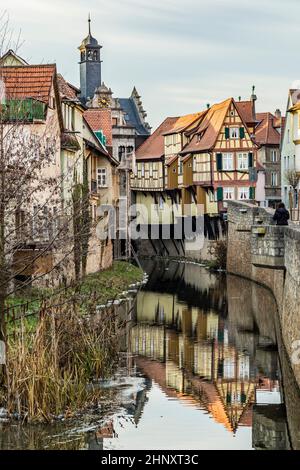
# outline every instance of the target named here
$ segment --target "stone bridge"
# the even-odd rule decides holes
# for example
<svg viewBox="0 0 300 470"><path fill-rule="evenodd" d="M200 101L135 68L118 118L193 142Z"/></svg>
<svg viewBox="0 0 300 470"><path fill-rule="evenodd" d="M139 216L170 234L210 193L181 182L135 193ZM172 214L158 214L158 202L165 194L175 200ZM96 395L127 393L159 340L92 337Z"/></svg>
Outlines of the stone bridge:
<svg viewBox="0 0 300 470"><path fill-rule="evenodd" d="M283 339L287 353L290 359L295 353L296 341L299 341L298 350L298 361L292 361L292 367L297 381L300 386L300 226L280 227L273 224L273 211L242 202L230 201L228 205L228 243L227 266L228 272L250 279L268 288L272 291L277 303L282 334ZM252 293L248 295L255 295L255 288Z"/></svg>

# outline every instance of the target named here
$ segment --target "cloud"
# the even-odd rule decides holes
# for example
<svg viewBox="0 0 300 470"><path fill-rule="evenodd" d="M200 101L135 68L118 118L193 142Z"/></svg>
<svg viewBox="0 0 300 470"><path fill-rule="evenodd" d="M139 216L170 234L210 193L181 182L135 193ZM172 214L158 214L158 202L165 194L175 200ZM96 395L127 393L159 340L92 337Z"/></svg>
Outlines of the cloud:
<svg viewBox="0 0 300 470"><path fill-rule="evenodd" d="M87 33L87 17L89 10L92 15L92 33L104 47L102 51L103 61L103 78L113 89L116 96L127 96L135 84L141 95L151 123L155 125L167 115L176 115L196 111L215 101L220 101L230 96L249 96L252 84L256 84L259 99L257 105L260 110L273 110L278 107L284 108L288 89L292 81L300 77L300 68L298 62L298 45L300 4L299 0L254 0L250 2L237 0L89 0L87 5L86 0L10 0L9 9L12 25L17 30L21 27L24 43L21 54L32 62L47 62L56 60L60 71L75 85L79 82L77 46Z"/></svg>

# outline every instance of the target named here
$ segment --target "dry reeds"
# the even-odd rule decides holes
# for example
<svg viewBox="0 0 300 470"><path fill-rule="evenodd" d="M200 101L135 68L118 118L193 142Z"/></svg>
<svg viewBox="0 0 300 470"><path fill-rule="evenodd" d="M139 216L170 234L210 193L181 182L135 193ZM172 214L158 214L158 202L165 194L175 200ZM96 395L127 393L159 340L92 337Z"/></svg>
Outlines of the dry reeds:
<svg viewBox="0 0 300 470"><path fill-rule="evenodd" d="M16 413L23 419L31 422L52 421L59 413L69 417L75 412L98 400L101 392L98 386L93 386L93 381L106 376L111 373L116 362L118 350L120 325L114 315L113 311L103 311L100 317L96 315L86 317L79 313L75 303L71 302L58 309L45 306L35 328L29 328L25 320L21 320L18 329L8 338L7 353L7 377L5 389L0 390L1 406L5 407L10 414Z"/></svg>

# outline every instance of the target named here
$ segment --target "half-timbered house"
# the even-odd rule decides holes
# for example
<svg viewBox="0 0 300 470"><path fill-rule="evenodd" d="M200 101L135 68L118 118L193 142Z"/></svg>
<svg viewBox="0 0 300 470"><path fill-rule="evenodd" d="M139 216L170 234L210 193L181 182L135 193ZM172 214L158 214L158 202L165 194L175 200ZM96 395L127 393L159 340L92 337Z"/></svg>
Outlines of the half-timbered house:
<svg viewBox="0 0 300 470"><path fill-rule="evenodd" d="M185 161L192 158L193 176L193 185L188 188L189 192L195 194L197 203L204 205L204 212L213 215L226 210L227 200L255 200L256 177L255 172L257 153L257 146L233 98L230 98L221 103L212 106L204 115L198 127L189 132L190 141L181 152L182 160Z"/></svg>

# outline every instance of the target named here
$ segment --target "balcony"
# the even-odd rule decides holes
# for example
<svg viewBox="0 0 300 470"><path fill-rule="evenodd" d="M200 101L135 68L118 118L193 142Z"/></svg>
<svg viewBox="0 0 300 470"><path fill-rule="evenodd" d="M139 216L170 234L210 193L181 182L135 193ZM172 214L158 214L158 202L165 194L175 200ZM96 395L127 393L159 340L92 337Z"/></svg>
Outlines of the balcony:
<svg viewBox="0 0 300 470"><path fill-rule="evenodd" d="M46 107L45 103L40 102L33 99L29 99L19 100L13 99L7 101L5 105L2 105L1 110L1 117L3 121L13 122L11 121L20 122L32 122L38 120L45 120L45 115Z"/></svg>

